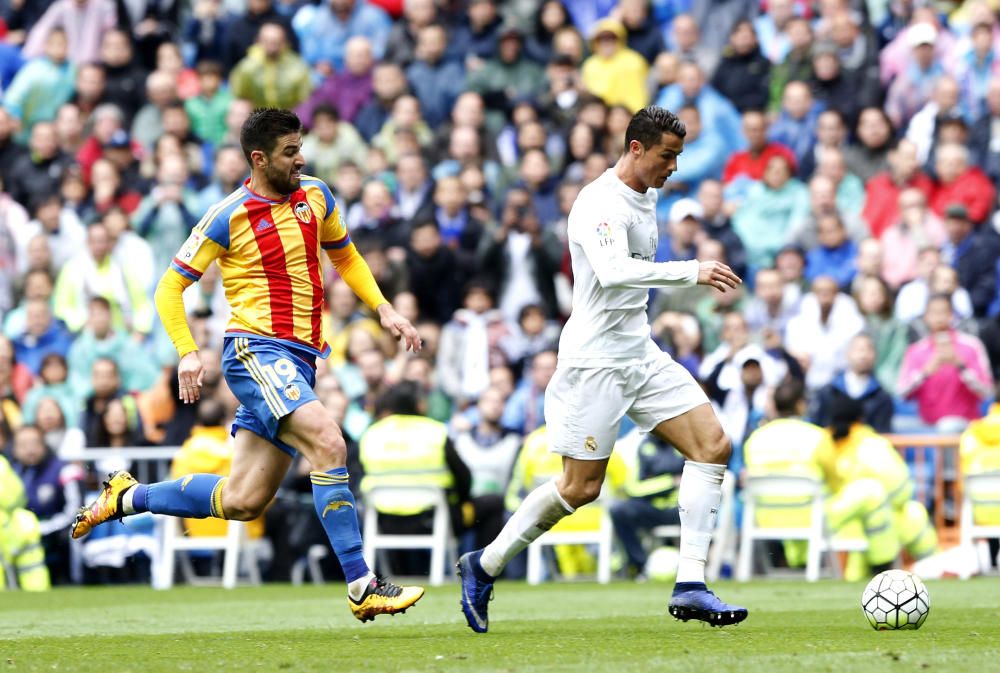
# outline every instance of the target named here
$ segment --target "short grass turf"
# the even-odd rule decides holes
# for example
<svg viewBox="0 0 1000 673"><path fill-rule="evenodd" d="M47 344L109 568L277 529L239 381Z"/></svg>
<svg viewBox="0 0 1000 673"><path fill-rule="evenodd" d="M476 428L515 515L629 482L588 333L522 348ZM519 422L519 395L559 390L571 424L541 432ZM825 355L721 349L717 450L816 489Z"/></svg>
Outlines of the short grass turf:
<svg viewBox="0 0 1000 673"><path fill-rule="evenodd" d="M430 590L423 600L407 613L361 625L350 616L341 586L299 587L279 585L233 590L182 587L162 593L142 587L61 589L42 595L0 591L0 671L79 671L88 673L229 672L262 671L387 672L420 671L580 672L663 671L747 673L935 670L945 672L1000 670L1000 579L930 582L931 616L920 631L876 632L869 627L859 607L862 585L833 582L760 581L748 584L718 583L715 590L726 600L748 606L751 617L741 625L722 629L675 621L665 611L670 586L659 584L548 584L532 588L520 583L498 583L488 635L471 633L458 609L459 588L455 585Z"/></svg>

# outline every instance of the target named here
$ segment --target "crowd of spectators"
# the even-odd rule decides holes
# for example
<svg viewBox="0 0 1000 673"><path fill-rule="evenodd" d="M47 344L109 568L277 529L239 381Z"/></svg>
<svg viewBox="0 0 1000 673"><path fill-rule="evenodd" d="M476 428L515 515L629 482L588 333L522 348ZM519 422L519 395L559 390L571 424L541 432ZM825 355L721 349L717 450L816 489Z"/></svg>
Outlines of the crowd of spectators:
<svg viewBox="0 0 1000 673"><path fill-rule="evenodd" d="M176 404L175 356L150 302L157 278L209 206L240 186L248 171L237 141L241 123L256 106L292 108L303 118L308 171L331 184L343 220L396 309L416 323L425 344L420 355L403 354L329 268L326 329L333 356L319 364L320 397L338 405L348 439L357 441L372 421L375 399L398 381L418 383L428 415L446 423L470 452L525 436L544 424L544 391L552 374L560 326L572 308L565 220L578 192L619 157L630 114L652 102L674 110L687 126L685 150L660 196L658 261L719 258L745 277L743 289L723 294L708 288L650 293L653 338L705 384L737 446L769 404L768 391L787 375L806 381L812 418L824 422L824 402L835 388L864 401L868 421L880 431L923 428L951 431L982 415L1000 368L1000 219L995 217L1000 166L1000 3L990 1L844 0L207 0L0 0L0 438L27 479L56 479L38 516L62 524L81 496L65 486L82 472L36 469L24 460L70 460L83 447L182 444L192 433L198 410ZM229 310L216 273L209 272L184 295L207 371L203 395L232 416L237 403L220 375L219 352ZM16 448L37 443L27 426L38 428L48 456Z"/></svg>

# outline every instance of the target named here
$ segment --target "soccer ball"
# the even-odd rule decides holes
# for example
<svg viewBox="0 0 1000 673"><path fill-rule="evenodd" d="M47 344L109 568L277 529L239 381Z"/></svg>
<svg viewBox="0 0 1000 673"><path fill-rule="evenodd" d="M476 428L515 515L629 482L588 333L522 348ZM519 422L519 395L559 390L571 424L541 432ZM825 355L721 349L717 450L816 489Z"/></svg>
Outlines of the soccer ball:
<svg viewBox="0 0 1000 673"><path fill-rule="evenodd" d="M861 606L871 626L877 630L918 629L926 620L930 606L928 592L920 578L905 570L893 569L878 574L869 582L862 595Z"/></svg>
<svg viewBox="0 0 1000 673"><path fill-rule="evenodd" d="M648 557L645 569L645 574L652 580L660 582L672 582L675 580L679 561L679 552L675 547L663 546L654 550Z"/></svg>

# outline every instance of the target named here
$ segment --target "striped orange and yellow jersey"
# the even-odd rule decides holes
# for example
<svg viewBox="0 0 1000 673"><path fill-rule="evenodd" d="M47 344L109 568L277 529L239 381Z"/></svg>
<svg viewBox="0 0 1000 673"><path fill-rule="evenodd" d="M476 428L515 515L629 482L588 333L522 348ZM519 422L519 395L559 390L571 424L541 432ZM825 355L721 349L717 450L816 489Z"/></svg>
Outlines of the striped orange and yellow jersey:
<svg viewBox="0 0 1000 673"><path fill-rule="evenodd" d="M284 199L275 202L249 190L249 180L207 212L172 261L170 268L191 281L197 281L212 262L216 260L220 268L223 287L232 312L226 335L256 335L288 342L323 358L330 351L322 336L324 286L320 258L321 250L334 251L353 246L329 187L319 179L302 175L299 189Z"/></svg>

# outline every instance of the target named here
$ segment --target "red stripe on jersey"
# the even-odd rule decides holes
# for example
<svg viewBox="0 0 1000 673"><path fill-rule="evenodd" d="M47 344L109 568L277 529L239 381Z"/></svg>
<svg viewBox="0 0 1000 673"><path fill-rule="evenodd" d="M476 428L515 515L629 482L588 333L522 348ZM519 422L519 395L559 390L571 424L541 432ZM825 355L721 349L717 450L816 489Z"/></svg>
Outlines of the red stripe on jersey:
<svg viewBox="0 0 1000 673"><path fill-rule="evenodd" d="M181 261L176 257L171 261L183 270L199 278L203 275L202 273L193 268Z"/></svg>
<svg viewBox="0 0 1000 673"><path fill-rule="evenodd" d="M312 343L317 346L321 340L322 312L324 296L318 251L318 234L315 216L311 216L309 222L303 222L297 218L303 238L306 254L306 260L310 281L313 287L313 296L311 321L312 325ZM299 196L304 200L306 194L300 190Z"/></svg>
<svg viewBox="0 0 1000 673"><path fill-rule="evenodd" d="M284 249L271 213L271 205L251 198L245 204L250 228L255 238L261 257L262 268L268 281L272 336L279 338L294 338L294 323L292 287L287 267Z"/></svg>

